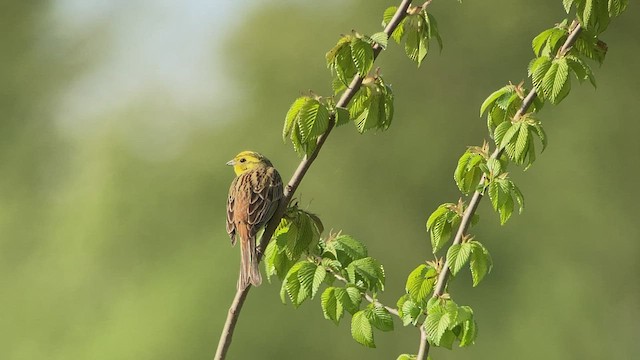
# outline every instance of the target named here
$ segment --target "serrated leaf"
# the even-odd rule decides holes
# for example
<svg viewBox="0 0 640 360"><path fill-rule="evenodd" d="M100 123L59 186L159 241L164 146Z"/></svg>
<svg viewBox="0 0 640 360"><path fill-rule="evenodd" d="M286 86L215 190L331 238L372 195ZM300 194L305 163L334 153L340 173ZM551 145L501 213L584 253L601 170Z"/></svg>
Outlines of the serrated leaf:
<svg viewBox="0 0 640 360"><path fill-rule="evenodd" d="M364 86L359 89L354 96L352 100L348 106L350 117L351 119L355 120L360 117L363 112L368 108L371 95L370 87Z"/></svg>
<svg viewBox="0 0 640 360"><path fill-rule="evenodd" d="M339 303L335 295L335 287L329 287L321 294L321 305L325 319L332 320L338 326L339 322L343 315L343 309L342 304Z"/></svg>
<svg viewBox="0 0 640 360"><path fill-rule="evenodd" d="M311 131L311 137L315 138L325 133L328 127L329 123L330 115L329 111L324 104L320 103L313 124Z"/></svg>
<svg viewBox="0 0 640 360"><path fill-rule="evenodd" d="M300 110L298 117L297 123L300 130L301 139L300 139L303 144L308 142L312 137L312 130L314 127L314 123L318 113L320 107L320 103L316 99L311 99L306 101L304 105Z"/></svg>
<svg viewBox="0 0 640 360"><path fill-rule="evenodd" d="M353 314L359 310L360 302L361 304L362 295L359 289L354 286L348 286L345 288L335 288L335 294L336 298L341 305L346 310L351 314Z"/></svg>
<svg viewBox="0 0 640 360"><path fill-rule="evenodd" d="M515 135L519 132L521 125L521 123L514 123L507 129L502 137L500 144L500 148L506 148L509 143L511 143Z"/></svg>
<svg viewBox="0 0 640 360"><path fill-rule="evenodd" d="M304 261L302 266L299 269L297 273L297 277L300 284L300 290L298 294L298 299L299 303L310 297L313 298L314 293L313 290L313 286L315 274L317 267L315 264L307 261ZM304 292L304 295L299 294Z"/></svg>
<svg viewBox="0 0 640 360"><path fill-rule="evenodd" d="M519 188L512 182L511 185L511 193L516 200L519 206L519 213L523 213L522 212L524 208L524 197Z"/></svg>
<svg viewBox="0 0 640 360"><path fill-rule="evenodd" d="M379 44L382 49L386 49L386 48L388 44L388 37L386 33L382 32L378 32L374 34L370 37L375 43Z"/></svg>
<svg viewBox="0 0 640 360"><path fill-rule="evenodd" d="M569 71L569 67L565 58L554 60L550 71L554 70L554 76L551 91L548 97L553 104L559 103L566 95L564 88L571 85L568 77ZM543 81L547 81L546 75ZM558 65L554 67L555 63Z"/></svg>
<svg viewBox="0 0 640 360"><path fill-rule="evenodd" d="M340 235L327 244L328 249L335 249L335 254L337 257L338 253L336 252L341 252L349 258L342 263L343 266L347 266L351 261L367 257L367 250L363 243L362 243L348 235ZM338 256L339 260L342 257Z"/></svg>
<svg viewBox="0 0 640 360"><path fill-rule="evenodd" d="M541 123L538 122L538 123L533 126L534 129L541 142L543 147L542 150L543 151L546 149L547 145L547 138L546 133L543 128Z"/></svg>
<svg viewBox="0 0 640 360"><path fill-rule="evenodd" d="M547 44L548 40L551 35L553 31L553 28L551 28L543 31L532 40L532 47L533 51L536 56L540 56L542 48Z"/></svg>
<svg viewBox="0 0 640 360"><path fill-rule="evenodd" d="M511 122L507 122L505 121L497 126L494 131L494 140L497 146L502 143L502 141L507 131L508 130L512 127L512 123Z"/></svg>
<svg viewBox="0 0 640 360"><path fill-rule="evenodd" d="M480 111L480 116L482 116L487 109L493 107L493 106L498 98L499 98L505 94L510 92L510 87L506 86L495 91L486 99L485 100L481 106Z"/></svg>
<svg viewBox="0 0 640 360"><path fill-rule="evenodd" d="M382 331L392 331L394 328L392 316L389 312L385 307L378 303L371 304L366 308L365 313L370 323L376 328Z"/></svg>
<svg viewBox="0 0 640 360"><path fill-rule="evenodd" d="M283 130L283 134L282 134L284 141L290 135L296 122L298 115L300 111L303 107L305 103L311 99L311 98L307 96L303 96L296 99L290 107L286 115L285 120L285 124Z"/></svg>
<svg viewBox="0 0 640 360"><path fill-rule="evenodd" d="M459 347L465 347L474 344L477 336L477 326L475 320L468 320L462 324L462 330L460 338L460 342Z"/></svg>
<svg viewBox="0 0 640 360"><path fill-rule="evenodd" d="M425 264L421 264L408 275L405 288L412 300L419 304L425 303L430 298L429 296L437 279L437 271L432 267Z"/></svg>
<svg viewBox="0 0 640 360"><path fill-rule="evenodd" d="M351 333L354 340L361 344L371 348L375 348L375 345L373 336L372 327L364 311L361 310L354 314L352 318L351 325Z"/></svg>
<svg viewBox="0 0 640 360"><path fill-rule="evenodd" d="M364 281L364 285L370 290L375 291L384 289L385 278L383 269L379 263L374 259L370 257L365 257L365 258L354 260L347 267L350 282L357 283L358 278Z"/></svg>
<svg viewBox="0 0 640 360"><path fill-rule="evenodd" d="M485 247L480 243L476 241L471 241L472 247L473 247L470 259L470 268L472 276L473 286L477 286L480 282L484 278L486 274L490 272L492 267L492 261L489 253Z"/></svg>
<svg viewBox="0 0 640 360"><path fill-rule="evenodd" d="M570 12L572 4L576 1L574 0L563 0L563 6L567 14Z"/></svg>
<svg viewBox="0 0 640 360"><path fill-rule="evenodd" d="M352 60L358 73L362 77L366 76L370 70L373 64L373 50L370 44L359 38L354 37L350 43L351 49L351 54Z"/></svg>
<svg viewBox="0 0 640 360"><path fill-rule="evenodd" d="M433 306L427 315L424 325L427 335L429 342L437 346L439 346L443 335L448 329L451 323L451 318L450 314L445 311L442 306Z"/></svg>
<svg viewBox="0 0 640 360"><path fill-rule="evenodd" d="M321 265L320 265L316 267L313 277L311 298L314 298L320 286L324 281L326 277L326 273L327 271L325 267Z"/></svg>
<svg viewBox="0 0 640 360"><path fill-rule="evenodd" d="M544 90L544 83L545 78L551 67L552 63L550 58L546 56L542 56L534 60L530 66L530 70L533 84L536 89L539 95L542 95L546 97L546 93Z"/></svg>
<svg viewBox="0 0 640 360"><path fill-rule="evenodd" d="M411 324L415 325L417 322L421 313L422 313L421 309L417 306L415 302L409 299L402 303L402 306L399 306L399 313L401 310L401 315L403 322L403 326L407 326Z"/></svg>
<svg viewBox="0 0 640 360"><path fill-rule="evenodd" d="M426 8L423 9L423 14L427 23L428 29L428 39L431 39L435 37L437 42L439 46L440 51L442 51L443 47L443 43L439 31L436 19L431 14L426 12Z"/></svg>
<svg viewBox="0 0 640 360"><path fill-rule="evenodd" d="M391 6L384 10L383 14L382 27L386 27L390 22L397 10L397 6Z"/></svg>
<svg viewBox="0 0 640 360"><path fill-rule="evenodd" d="M447 253L447 259L449 263L449 267L453 275L456 275L459 271L468 261L470 257L472 250L472 245L469 243L458 244L452 245L449 249Z"/></svg>
<svg viewBox="0 0 640 360"><path fill-rule="evenodd" d="M529 131L529 127L523 123L520 127L515 143L515 152L514 161L517 163L523 163L524 159L529 147L529 140L530 136Z"/></svg>

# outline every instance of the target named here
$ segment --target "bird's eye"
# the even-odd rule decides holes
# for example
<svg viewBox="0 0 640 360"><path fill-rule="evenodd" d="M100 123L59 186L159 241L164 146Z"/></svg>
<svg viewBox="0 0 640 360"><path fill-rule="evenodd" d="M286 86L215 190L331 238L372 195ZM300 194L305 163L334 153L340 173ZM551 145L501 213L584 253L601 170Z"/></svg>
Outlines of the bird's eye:
<svg viewBox="0 0 640 360"><path fill-rule="evenodd" d="M247 162L246 161L246 159L244 158L242 158L238 161L241 163Z"/></svg>

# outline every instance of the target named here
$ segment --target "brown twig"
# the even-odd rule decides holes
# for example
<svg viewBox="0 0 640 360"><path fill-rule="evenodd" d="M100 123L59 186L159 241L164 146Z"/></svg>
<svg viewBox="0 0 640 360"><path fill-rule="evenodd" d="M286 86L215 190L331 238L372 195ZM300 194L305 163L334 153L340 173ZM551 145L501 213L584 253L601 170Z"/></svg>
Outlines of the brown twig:
<svg viewBox="0 0 640 360"><path fill-rule="evenodd" d="M426 328L425 330L424 326L420 326L420 342L419 349L416 360L425 360L427 357L430 347L427 337Z"/></svg>
<svg viewBox="0 0 640 360"><path fill-rule="evenodd" d="M467 208L464 213L460 224L457 231L452 245L456 245L461 243L470 225L471 220L477 209L478 205L482 198L483 193L477 190L473 195ZM449 261L445 259L445 263L436 283L433 296L436 297L442 296L445 290L450 274ZM565 42L558 52L558 57L564 56L571 48L582 30L581 26L575 21L571 26L572 30ZM534 101L537 96L536 90L532 89L527 95L517 113L515 114L514 119L516 120L525 114ZM504 148L497 147L490 157L492 159L497 159L502 155ZM483 188L483 185L486 181L484 174L480 182L479 188ZM428 347L426 353L422 358L418 357L419 360L425 359L428 354Z"/></svg>
<svg viewBox="0 0 640 360"><path fill-rule="evenodd" d="M280 205L263 233L261 242L259 246L259 258L263 254L270 240L286 210L288 205L306 173L318 154L327 138L335 125L335 116L331 116L327 130L318 138L316 147L313 152L302 160L284 190L284 195ZM232 336L241 310L250 287L250 286L243 289L238 289L229 310L228 314L218 345L216 352L215 359L220 360L224 359L231 343ZM407 10L411 3L411 0L403 0L394 15L383 31L390 36L406 15ZM362 77L355 75L349 86L335 105L339 107L346 107L350 101L359 89L362 83ZM378 44L373 46L375 60L382 49Z"/></svg>

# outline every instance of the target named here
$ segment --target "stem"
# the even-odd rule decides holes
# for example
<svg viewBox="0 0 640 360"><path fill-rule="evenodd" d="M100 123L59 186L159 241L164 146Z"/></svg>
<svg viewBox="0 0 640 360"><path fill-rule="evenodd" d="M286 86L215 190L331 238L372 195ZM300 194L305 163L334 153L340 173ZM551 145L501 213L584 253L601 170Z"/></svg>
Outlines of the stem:
<svg viewBox="0 0 640 360"><path fill-rule="evenodd" d="M423 324L419 327L420 329L420 339L419 352L418 352L416 360L426 360L430 347L427 337L426 331Z"/></svg>
<svg viewBox="0 0 640 360"><path fill-rule="evenodd" d="M265 229L258 250L258 260L260 261L270 240L286 210L288 205L306 173L318 154L327 138L335 125L335 114L330 119L328 127L323 135L319 136L315 150L309 155L303 158L284 190L284 196L278 208ZM218 345L216 352L215 359L220 360L224 359L230 346L234 330L242 307L250 287L250 285L243 289L238 289L231 305L229 311ZM405 17L412 0L402 0L390 22L385 27L384 31L389 37ZM348 88L342 95L336 105L339 107L346 107L349 102L359 89L362 83L362 77L355 75ZM377 43L373 48L375 61L382 49Z"/></svg>
<svg viewBox="0 0 640 360"><path fill-rule="evenodd" d="M452 245L456 245L461 243L466 232L470 226L471 220L477 209L478 205L481 200L483 195L481 191L476 191L473 195L467 208L464 213L460 224L457 231ZM435 287L433 296L436 297L442 296L447 285L450 273L449 262L447 259L439 276ZM582 29L578 23L574 21L571 26L572 30L565 42L558 52L557 58L563 56L568 52L575 42ZM514 119L518 119L529 109L537 95L536 90L532 89L527 95L517 113L515 114ZM505 148L496 148L490 157L492 159L498 159L502 154ZM484 174L480 182L479 188L483 188L483 186L486 181L486 177ZM428 356L428 347L426 353Z"/></svg>

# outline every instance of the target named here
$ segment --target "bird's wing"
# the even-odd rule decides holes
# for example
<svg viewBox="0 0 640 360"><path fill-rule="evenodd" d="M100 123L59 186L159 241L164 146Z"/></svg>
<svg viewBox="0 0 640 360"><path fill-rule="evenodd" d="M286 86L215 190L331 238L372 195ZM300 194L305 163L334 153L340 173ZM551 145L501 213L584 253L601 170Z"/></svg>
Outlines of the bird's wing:
<svg viewBox="0 0 640 360"><path fill-rule="evenodd" d="M283 186L281 177L275 168L270 167L260 169L256 169L256 173L252 174L252 191L250 199L250 203L248 209L248 223L251 227L251 234L254 235L258 232L259 228L266 225L276 211L283 196Z"/></svg>
<svg viewBox="0 0 640 360"><path fill-rule="evenodd" d="M236 177L233 181L230 187L229 192L227 203L227 209L226 228L227 232L230 236L232 245L235 245L236 239L236 229L234 221L234 211L236 195L237 189L236 189L238 178Z"/></svg>

